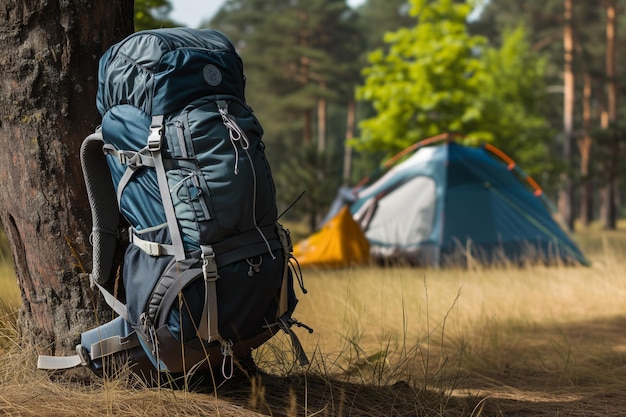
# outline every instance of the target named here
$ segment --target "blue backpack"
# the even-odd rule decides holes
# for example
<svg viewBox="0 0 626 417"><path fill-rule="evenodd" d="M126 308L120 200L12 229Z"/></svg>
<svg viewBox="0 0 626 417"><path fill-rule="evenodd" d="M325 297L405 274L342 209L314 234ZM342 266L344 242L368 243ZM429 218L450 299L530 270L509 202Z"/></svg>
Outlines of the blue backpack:
<svg viewBox="0 0 626 417"><path fill-rule="evenodd" d="M110 322L83 333L75 357L39 357L40 369L59 369L86 364L99 375L111 373L123 363L147 381L161 381L163 372L170 376L220 368L225 379L232 375L235 360L249 358L250 352L281 330L289 334L302 365L308 361L292 329L294 324L308 328L291 317L297 303L294 288L294 274L304 292L299 268L293 269L289 233L277 221L276 192L262 139L263 129L245 100L243 64L232 43L219 31L178 28L137 32L109 49L100 60L97 107L102 116L102 125L82 143L81 161L92 211L93 270L89 278L118 316ZM114 297L111 287L119 289ZM123 261L115 254L123 252Z"/></svg>

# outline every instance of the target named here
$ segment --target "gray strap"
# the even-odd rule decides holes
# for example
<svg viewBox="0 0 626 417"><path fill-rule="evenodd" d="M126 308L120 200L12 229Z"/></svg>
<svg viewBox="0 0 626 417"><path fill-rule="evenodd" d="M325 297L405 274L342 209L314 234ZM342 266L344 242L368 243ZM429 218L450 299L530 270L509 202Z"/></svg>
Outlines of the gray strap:
<svg viewBox="0 0 626 417"><path fill-rule="evenodd" d="M116 158L121 165L127 165L132 158L138 153L134 151L123 150L119 150L111 144L104 144L102 149L105 155L110 155Z"/></svg>
<svg viewBox="0 0 626 417"><path fill-rule="evenodd" d="M39 355L37 363L37 369L51 370L70 369L82 364L82 360L79 355L67 356L62 357L58 356L53 356Z"/></svg>
<svg viewBox="0 0 626 417"><path fill-rule="evenodd" d="M121 317L128 322L128 314L126 305L120 301L105 288L93 279L91 274L90 276L92 287L95 285L99 290L108 305Z"/></svg>
<svg viewBox="0 0 626 417"><path fill-rule="evenodd" d="M161 147L164 127L163 122L164 118L163 115L157 115L152 117L151 132L147 141L147 148L153 158L160 192L165 213L176 260L183 261L186 257L181 234L176 217L163 162L161 151Z"/></svg>
<svg viewBox="0 0 626 417"><path fill-rule="evenodd" d="M54 356L40 355L38 358L37 369L53 370L68 369L82 365L87 366L91 360L100 358L111 355L118 352L140 346L136 333L134 331L126 337L115 336L104 339L91 345L91 353L89 354L83 346L79 345L76 348L79 354L70 356Z"/></svg>
<svg viewBox="0 0 626 417"><path fill-rule="evenodd" d="M201 338L209 342L217 340L222 340L218 327L217 293L216 282L219 277L217 270L217 264L215 259L215 255L211 246L201 246L202 252L203 272L205 284L205 301L200 324L199 323L198 333Z"/></svg>
<svg viewBox="0 0 626 417"><path fill-rule="evenodd" d="M121 200L123 192L127 185L138 170L139 167L135 166L128 166L120 179L118 183L117 190L117 195L116 195L118 204L121 208Z"/></svg>
<svg viewBox="0 0 626 417"><path fill-rule="evenodd" d="M110 147L105 147L105 153L110 153L117 157L121 164L128 165L124 173L120 179L117 186L117 198L118 204L121 208L121 200L123 192L134 175L143 167L154 167L154 160L149 154L148 147L142 148L139 152L125 151L111 151ZM132 158L127 156L132 153Z"/></svg>
<svg viewBox="0 0 626 417"><path fill-rule="evenodd" d="M134 228L130 228L129 233L129 241L133 244L138 247L146 253L151 256L175 255L175 251L173 246L150 241L142 239L133 232Z"/></svg>
<svg viewBox="0 0 626 417"><path fill-rule="evenodd" d="M126 337L115 336L104 339L91 345L91 360L96 359L111 355L115 353L119 352L140 346L139 341L135 332L133 332Z"/></svg>

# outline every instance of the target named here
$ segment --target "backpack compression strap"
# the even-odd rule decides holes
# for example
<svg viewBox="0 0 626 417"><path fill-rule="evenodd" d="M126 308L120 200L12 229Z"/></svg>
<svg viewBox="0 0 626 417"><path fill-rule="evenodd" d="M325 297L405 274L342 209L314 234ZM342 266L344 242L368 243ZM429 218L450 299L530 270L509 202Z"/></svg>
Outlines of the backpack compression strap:
<svg viewBox="0 0 626 417"><path fill-rule="evenodd" d="M283 249L285 257L283 275L279 300L277 326L290 336L294 352L299 361L300 365L304 366L310 363L308 358L297 336L292 328L292 324L303 325L294 319L288 316L289 310L289 260L292 255L293 248L290 236L280 223L276 223L277 229ZM308 328L309 332L312 332L312 329Z"/></svg>

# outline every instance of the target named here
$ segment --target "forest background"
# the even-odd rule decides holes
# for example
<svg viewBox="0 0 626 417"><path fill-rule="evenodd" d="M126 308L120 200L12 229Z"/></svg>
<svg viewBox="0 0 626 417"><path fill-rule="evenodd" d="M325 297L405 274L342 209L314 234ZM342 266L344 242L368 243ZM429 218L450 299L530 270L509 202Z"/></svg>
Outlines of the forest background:
<svg viewBox="0 0 626 417"><path fill-rule="evenodd" d="M304 191L304 196L286 215L293 219L307 218L310 232L317 226L340 185L353 185L376 168L382 159L426 137L452 130L466 135L466 143L491 142L510 155L544 187L550 197L556 201L567 224L574 230L577 218L582 226L599 219L605 229L614 229L622 211L621 184L624 124L619 120L622 70L617 59L616 49L621 44L619 2L581 3L572 8L568 1L443 1L369 0L352 9L345 0L320 0L301 2L246 0L226 0L216 14L199 26L221 30L233 40L243 58L248 81L247 97L265 127L265 139L280 191L281 207L288 207ZM178 25L168 18L173 6L168 0L138 0L136 4L136 30Z"/></svg>
<svg viewBox="0 0 626 417"><path fill-rule="evenodd" d="M353 186L377 167L383 159L424 138L451 130L464 134L468 143L491 142L515 159L545 189L571 230L599 219L604 229L614 229L622 214L624 134L626 127L618 116L624 104L621 82L625 72L616 56L623 37L617 29L624 24L617 1L584 2L571 9L568 0L526 1L522 0L450 1L366 0L354 9L344 0L316 0L290 3L279 0L225 0L218 12L199 27L219 29L232 39L244 61L247 80L247 98L262 122L279 193L279 205L288 221L306 221L310 233L318 226L341 185ZM135 30L181 25L169 18L173 7L170 0L135 0ZM3 255L9 258L8 245L2 244Z"/></svg>

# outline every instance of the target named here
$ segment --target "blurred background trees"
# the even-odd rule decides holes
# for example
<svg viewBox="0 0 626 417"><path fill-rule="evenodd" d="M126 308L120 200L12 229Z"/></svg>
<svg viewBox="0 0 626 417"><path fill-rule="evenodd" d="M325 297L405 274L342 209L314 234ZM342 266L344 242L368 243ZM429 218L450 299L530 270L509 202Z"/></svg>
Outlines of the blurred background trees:
<svg viewBox="0 0 626 417"><path fill-rule="evenodd" d="M365 0L354 9L344 0L283 1L279 0L225 0L219 11L201 26L221 30L233 40L243 58L248 81L247 97L262 123L279 191L280 205L284 210L305 193L284 216L297 221L306 220L312 230L318 225L340 185L353 185L376 168L383 158L418 140L450 130L465 134L469 143L492 142L511 156L542 184L572 228L576 219L583 226L599 220L605 229L615 228L622 213L624 124L618 115L623 107L621 80L625 73L615 49L625 35L621 31L623 2L612 0L593 2L502 0ZM173 0L135 0L135 30L181 25L170 18Z"/></svg>
<svg viewBox="0 0 626 417"><path fill-rule="evenodd" d="M285 205L306 190L305 204L298 204L290 213L296 216L308 215L312 228L341 183L354 184L373 169L382 158L415 141L446 131L457 131L466 135L469 142L491 141L513 157L542 184L553 200L559 199L559 210L571 228L577 218L583 226L599 219L606 230L616 227L621 207L624 127L619 117L620 80L624 73L614 53L620 38L620 3L616 1L574 3L563 0L548 0L541 2L491 0L484 2L441 0L386 1L368 0L353 11L341 0L298 2L227 0L219 13L203 26L221 29L237 43L249 75L249 99L265 125Z"/></svg>

